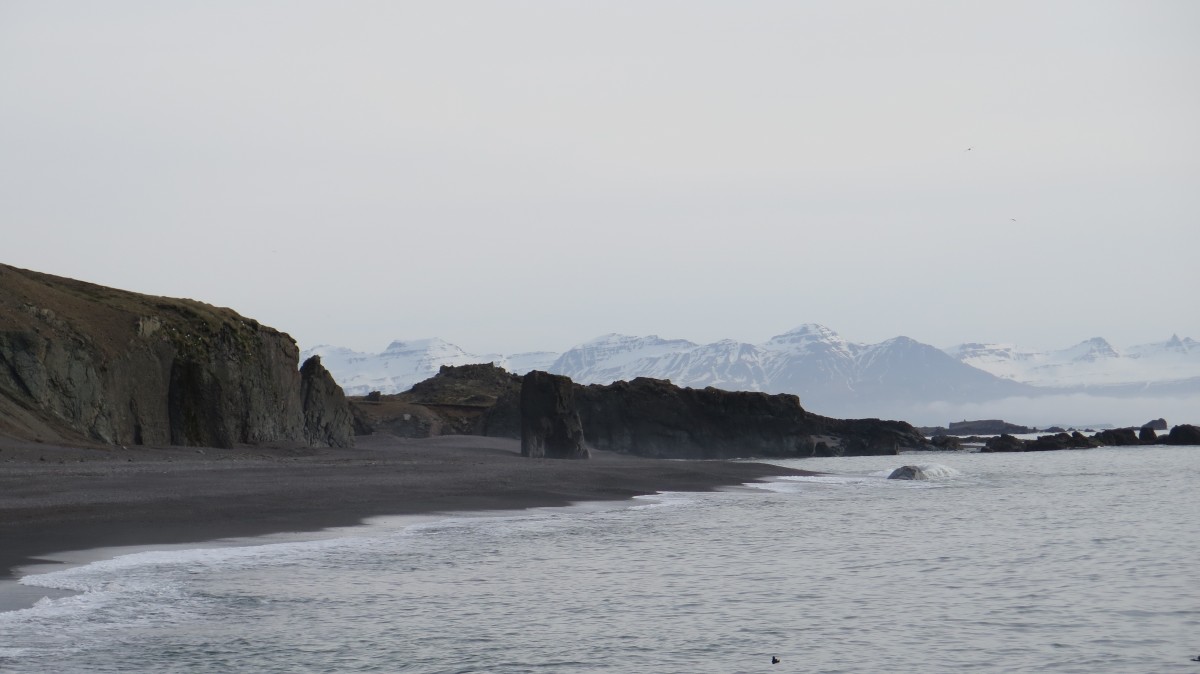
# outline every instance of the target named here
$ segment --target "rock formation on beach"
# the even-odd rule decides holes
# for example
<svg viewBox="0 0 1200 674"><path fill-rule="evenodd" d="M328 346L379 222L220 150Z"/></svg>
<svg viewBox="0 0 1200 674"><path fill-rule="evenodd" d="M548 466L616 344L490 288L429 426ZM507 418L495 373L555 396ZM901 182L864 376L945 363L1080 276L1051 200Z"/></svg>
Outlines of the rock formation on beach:
<svg viewBox="0 0 1200 674"><path fill-rule="evenodd" d="M595 448L666 458L802 457L818 455L862 455L895 454L901 449L926 447L926 440L908 423L873 419L843 420L812 414L803 409L797 396L786 394L771 395L759 392L732 392L710 387L703 389L680 388L665 380L638 378L628 382L580 387L577 394L586 439Z"/></svg>
<svg viewBox="0 0 1200 674"><path fill-rule="evenodd" d="M480 435L496 437L520 438L520 414L519 405L521 378L491 364L473 364L460 366L443 365L434 376L419 383L404 393L386 395L377 393L350 399L356 434L365 435L380 432L407 438L419 438L444 435Z"/></svg>
<svg viewBox="0 0 1200 674"><path fill-rule="evenodd" d="M521 387L520 402L521 430L521 452L523 456L534 458L558 458L581 459L589 458L589 451L584 443L584 431L575 402L575 387L569 378L534 370L524 376Z"/></svg>
<svg viewBox="0 0 1200 674"><path fill-rule="evenodd" d="M904 448L929 447L923 437L907 423L896 421L834 419L805 412L796 396L679 387L663 380L642 378L605 386L572 384L574 405L580 421L586 446L615 452L667 458L726 458L759 456L798 457L818 455L893 454ZM362 432L402 433L409 437L461 433L520 438L524 427L522 379L492 365L444 366L438 374L403 394L351 400ZM566 387L566 377L544 380L545 372L528 381L544 386L547 380ZM559 397L554 397L555 405L543 409L558 410ZM532 412L536 418L549 412Z"/></svg>
<svg viewBox="0 0 1200 674"><path fill-rule="evenodd" d="M341 446L353 440L344 430L350 412L340 390L317 361L302 380L296 343L286 334L228 310L192 300L150 296L0 265L0 433L13 438L63 444L232 446L288 443Z"/></svg>
<svg viewBox="0 0 1200 674"><path fill-rule="evenodd" d="M341 388L337 385L332 376L322 364L319 356L312 356L306 360L300 368L301 380L301 396L305 425L305 438L310 446L353 447L354 429L349 406Z"/></svg>

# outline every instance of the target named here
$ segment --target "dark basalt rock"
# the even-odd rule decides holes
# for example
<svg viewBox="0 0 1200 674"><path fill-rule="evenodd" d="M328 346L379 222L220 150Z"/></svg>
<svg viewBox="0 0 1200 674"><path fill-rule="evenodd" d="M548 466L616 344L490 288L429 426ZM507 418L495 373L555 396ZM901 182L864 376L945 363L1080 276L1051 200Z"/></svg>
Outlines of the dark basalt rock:
<svg viewBox="0 0 1200 674"><path fill-rule="evenodd" d="M1148 422L1141 427L1144 428L1148 428L1157 431L1168 431L1168 424L1164 418L1159 418Z"/></svg>
<svg viewBox="0 0 1200 674"><path fill-rule="evenodd" d="M241 444L308 443L296 344L288 335L226 309L191 300L154 297L0 265L0 432L15 438L67 444L174 445L229 447Z"/></svg>
<svg viewBox="0 0 1200 674"><path fill-rule="evenodd" d="M1107 446L1128 446L1141 444L1136 432L1131 428L1122 428L1118 429L1110 429L1098 432L1092 437L1101 444Z"/></svg>
<svg viewBox="0 0 1200 674"><path fill-rule="evenodd" d="M963 449L961 442L958 437L946 435L936 435L930 439L930 443L939 450L956 451Z"/></svg>
<svg viewBox="0 0 1200 674"><path fill-rule="evenodd" d="M367 435L379 432L397 436L418 438L445 435L485 435L520 439L520 420L519 397L522 378L490 363L455 366L442 365L436 375L413 386L409 391L391 395L370 394L350 399L357 435Z"/></svg>
<svg viewBox="0 0 1200 674"><path fill-rule="evenodd" d="M1172 428L1167 436L1161 441L1165 444L1176 445L1195 445L1200 446L1200 427L1188 424L1181 424Z"/></svg>
<svg viewBox="0 0 1200 674"><path fill-rule="evenodd" d="M1062 432L1049 435L1040 436L1035 440L1025 442L1025 451L1046 451L1070 449L1083 449L1095 447L1100 444L1078 432L1071 433Z"/></svg>
<svg viewBox="0 0 1200 674"><path fill-rule="evenodd" d="M535 370L525 375L522 381L520 399L522 456L534 458L552 458L585 459L591 455L584 444L584 432L575 403L575 387L569 378Z"/></svg>
<svg viewBox="0 0 1200 674"><path fill-rule="evenodd" d="M1155 444L1157 441L1157 434L1154 429L1148 426L1143 426L1138 433L1138 438L1141 443L1146 444Z"/></svg>
<svg viewBox="0 0 1200 674"><path fill-rule="evenodd" d="M749 457L790 457L895 454L902 448L929 447L922 436L908 423L873 419L847 420L832 419L806 412L795 395L726 391L710 387L703 389L680 388L663 379L641 378L606 385L578 386L576 398L588 443L595 448L652 457L702 459Z"/></svg>
<svg viewBox="0 0 1200 674"><path fill-rule="evenodd" d="M1024 441L1007 434L1003 434L989 439L981 450L983 452L1021 452L1026 451Z"/></svg>
<svg viewBox="0 0 1200 674"><path fill-rule="evenodd" d="M304 419L304 433L309 446L354 447L354 426L348 403L343 391L322 363L319 356L314 355L305 361L300 369L301 379L301 396Z"/></svg>

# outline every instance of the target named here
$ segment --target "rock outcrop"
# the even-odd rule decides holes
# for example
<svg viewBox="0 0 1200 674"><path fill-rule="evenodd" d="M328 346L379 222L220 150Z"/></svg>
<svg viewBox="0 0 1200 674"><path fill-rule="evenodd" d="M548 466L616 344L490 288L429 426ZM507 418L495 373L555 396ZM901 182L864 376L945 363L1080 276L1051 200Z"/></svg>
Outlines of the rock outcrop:
<svg viewBox="0 0 1200 674"><path fill-rule="evenodd" d="M1168 431L1168 422L1163 418L1159 418L1148 422L1141 427L1144 428L1148 428L1157 431Z"/></svg>
<svg viewBox="0 0 1200 674"><path fill-rule="evenodd" d="M319 355L308 358L300 368L301 382L301 395L305 438L310 446L354 447L354 428L348 403L343 391L326 368L322 365Z"/></svg>
<svg viewBox="0 0 1200 674"><path fill-rule="evenodd" d="M1137 432L1132 428L1120 428L1100 431L1093 435L1094 439L1104 446L1125 446L1142 444L1138 439Z"/></svg>
<svg viewBox="0 0 1200 674"><path fill-rule="evenodd" d="M575 387L569 378L535 370L525 375L522 381L520 400L521 420L521 451L523 456L534 458L553 458L586 459L590 454L584 443L584 432L575 403Z"/></svg>
<svg viewBox="0 0 1200 674"><path fill-rule="evenodd" d="M928 476L922 467L913 465L906 465L896 469L889 475L887 479L902 480L927 480Z"/></svg>
<svg viewBox="0 0 1200 674"><path fill-rule="evenodd" d="M594 448L661 458L805 457L817 455L897 454L900 449L927 447L924 439L911 425L896 421L833 419L805 412L796 396L788 394L769 395L757 392L730 392L714 388L694 389L677 387L665 380L638 378L628 382L578 387L576 393L584 434Z"/></svg>
<svg viewBox="0 0 1200 674"><path fill-rule="evenodd" d="M939 450L952 451L958 451L962 449L962 442L960 438L955 436L941 434L930 437L930 444Z"/></svg>
<svg viewBox="0 0 1200 674"><path fill-rule="evenodd" d="M1063 432L1040 436L1034 440L1024 442L1024 451L1047 451L1069 449L1084 449L1100 446L1101 443L1076 431L1072 433Z"/></svg>
<svg viewBox="0 0 1200 674"><path fill-rule="evenodd" d="M1021 452L1026 451L1025 443L1021 440L1011 435L1003 434L998 436L988 439L981 451L984 452Z"/></svg>
<svg viewBox="0 0 1200 674"><path fill-rule="evenodd" d="M1181 424L1172 428L1167 436L1161 440L1164 444L1177 445L1189 445L1200 446L1200 427L1188 424Z"/></svg>
<svg viewBox="0 0 1200 674"><path fill-rule="evenodd" d="M442 435L482 435L520 439L520 402L521 378L489 363L454 366L443 365L435 376L418 383L405 393L385 395L376 392L350 400L357 435L368 435L378 432L404 437L426 437Z"/></svg>
<svg viewBox="0 0 1200 674"><path fill-rule="evenodd" d="M0 265L0 433L16 438L49 442L232 447L239 444L308 443L296 344L288 335L231 311L192 300L149 296Z"/></svg>

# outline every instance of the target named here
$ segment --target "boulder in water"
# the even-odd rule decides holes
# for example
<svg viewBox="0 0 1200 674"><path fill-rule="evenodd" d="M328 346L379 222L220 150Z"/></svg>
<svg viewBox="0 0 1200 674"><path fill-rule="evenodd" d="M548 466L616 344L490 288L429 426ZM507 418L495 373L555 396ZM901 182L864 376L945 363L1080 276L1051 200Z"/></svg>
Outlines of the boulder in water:
<svg viewBox="0 0 1200 674"><path fill-rule="evenodd" d="M894 470L886 479L909 480L924 480L929 479L927 474L920 466L906 465Z"/></svg>

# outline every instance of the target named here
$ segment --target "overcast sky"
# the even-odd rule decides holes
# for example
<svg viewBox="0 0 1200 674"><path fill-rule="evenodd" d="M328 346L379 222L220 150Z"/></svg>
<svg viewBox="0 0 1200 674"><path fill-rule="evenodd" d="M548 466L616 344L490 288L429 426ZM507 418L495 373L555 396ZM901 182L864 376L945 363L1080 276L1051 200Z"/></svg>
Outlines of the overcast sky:
<svg viewBox="0 0 1200 674"><path fill-rule="evenodd" d="M440 336L474 352L559 351L607 332L713 341L726 337L756 343L808 321L826 325L853 341L874 342L902 334L940 347L964 341L997 341L1050 349L1102 335L1119 347L1200 333L1200 2L706 2L515 2L166 2L0 1L0 262L150 294L189 297L228 307L288 332L305 348L325 343L378 352L394 339Z"/></svg>

